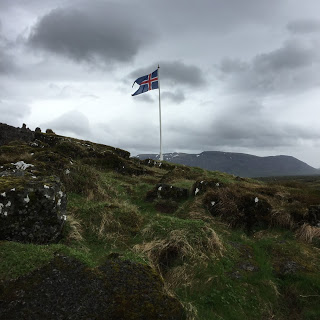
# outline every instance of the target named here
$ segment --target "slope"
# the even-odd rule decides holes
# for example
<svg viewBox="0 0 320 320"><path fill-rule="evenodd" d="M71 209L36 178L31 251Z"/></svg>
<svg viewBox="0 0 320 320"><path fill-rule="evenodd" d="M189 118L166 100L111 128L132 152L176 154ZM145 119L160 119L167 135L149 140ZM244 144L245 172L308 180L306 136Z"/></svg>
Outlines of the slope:
<svg viewBox="0 0 320 320"><path fill-rule="evenodd" d="M180 300L189 319L318 319L320 315L320 267L319 194L320 182L316 177L312 180L267 182L236 177L223 173L154 161L130 159L125 151L84 141L48 134L38 134L36 144L16 142L0 148L0 165L9 170L10 163L24 161L35 166L26 169L38 174L59 176L65 186L68 199L66 224L61 239L56 243L43 245L2 240L0 244L0 300L8 302L7 280L13 286L24 284L24 292L28 292L28 279L34 279L34 273L53 264L55 270L60 270L61 262L55 258L60 255L75 259L86 267L76 267L78 277L96 279L94 275L102 277L103 266L111 261L120 261L113 265L116 271L122 260L149 266L164 281L165 292ZM118 314L118 319L141 319L141 315L131 313L125 317ZM141 309L156 307L157 301L153 299ZM4 192L5 180L3 175L0 179L0 191ZM19 300L23 299L23 293L19 290ZM154 318L169 319L158 314ZM113 290L121 288L119 282ZM126 309L125 305L120 305L121 310Z"/></svg>

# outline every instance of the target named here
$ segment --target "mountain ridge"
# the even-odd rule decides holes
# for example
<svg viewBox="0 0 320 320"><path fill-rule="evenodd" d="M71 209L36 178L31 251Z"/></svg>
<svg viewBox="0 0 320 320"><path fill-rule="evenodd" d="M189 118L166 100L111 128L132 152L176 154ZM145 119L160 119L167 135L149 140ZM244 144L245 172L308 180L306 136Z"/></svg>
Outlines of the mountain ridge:
<svg viewBox="0 0 320 320"><path fill-rule="evenodd" d="M244 153L238 153L218 151L204 151L198 154L178 153L176 152L164 154L164 160L170 162L189 166L198 167L208 170L216 171L220 171L244 177L256 177L279 176L313 175L319 175L320 171L304 162L292 156L285 155L269 156L262 157ZM149 159L158 160L160 155L154 154L140 154L136 156L139 160Z"/></svg>

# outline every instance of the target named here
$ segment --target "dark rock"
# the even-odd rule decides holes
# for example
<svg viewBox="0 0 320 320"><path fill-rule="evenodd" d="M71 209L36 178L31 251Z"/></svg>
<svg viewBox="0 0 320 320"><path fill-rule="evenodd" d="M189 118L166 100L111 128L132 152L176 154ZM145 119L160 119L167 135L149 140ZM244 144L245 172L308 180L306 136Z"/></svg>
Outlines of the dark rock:
<svg viewBox="0 0 320 320"><path fill-rule="evenodd" d="M223 184L220 182L216 180L199 180L195 182L192 188L191 194L194 196L198 196L205 193L208 189L223 187Z"/></svg>
<svg viewBox="0 0 320 320"><path fill-rule="evenodd" d="M2 177L0 183L0 240L16 241L30 243L30 242L40 244L49 243L58 241L66 218L66 195L63 187L60 181L57 177L36 177L29 174L19 177L14 173Z"/></svg>
<svg viewBox="0 0 320 320"><path fill-rule="evenodd" d="M312 226L320 227L320 205L311 205L308 210L308 214L306 219L308 223Z"/></svg>
<svg viewBox="0 0 320 320"><path fill-rule="evenodd" d="M41 128L39 127L38 126L35 130L36 133L41 133Z"/></svg>
<svg viewBox="0 0 320 320"><path fill-rule="evenodd" d="M305 268L298 263L298 262L291 260L287 260L284 258L280 261L278 262L273 264L273 268L275 273L278 277L283 277L288 275L292 275L304 269Z"/></svg>
<svg viewBox="0 0 320 320"><path fill-rule="evenodd" d="M16 128L12 126L10 126L6 124L0 123L0 145L4 145L8 144L13 141L18 141L31 142L34 138L34 132L27 128L25 124L23 124L22 128Z"/></svg>
<svg viewBox="0 0 320 320"><path fill-rule="evenodd" d="M55 136L55 132L51 129L47 129L46 132L46 134L54 134Z"/></svg>
<svg viewBox="0 0 320 320"><path fill-rule="evenodd" d="M99 269L89 269L81 263L68 257L56 256L54 260L44 267L16 280L0 283L0 319L20 319L32 320L37 319L60 320L64 319L75 320L81 319L138 320L158 319L169 320L186 319L185 313L180 303L175 299L165 294L163 288L163 284L159 276L149 267L141 264L115 259L109 259Z"/></svg>
<svg viewBox="0 0 320 320"><path fill-rule="evenodd" d="M216 188L216 190L211 189L205 196L203 200L203 203L212 216L219 216L235 227L244 227L248 233L250 233L257 229L266 228L270 225L270 220L271 218L270 213L272 208L268 201L264 198L251 193L238 193L229 188Z"/></svg>
<svg viewBox="0 0 320 320"><path fill-rule="evenodd" d="M183 200L188 198L189 194L188 190L186 189L177 187L167 184L159 183L161 184L157 184L155 188L147 193L146 198L146 200L151 201L155 200L156 199L169 199L177 201Z"/></svg>

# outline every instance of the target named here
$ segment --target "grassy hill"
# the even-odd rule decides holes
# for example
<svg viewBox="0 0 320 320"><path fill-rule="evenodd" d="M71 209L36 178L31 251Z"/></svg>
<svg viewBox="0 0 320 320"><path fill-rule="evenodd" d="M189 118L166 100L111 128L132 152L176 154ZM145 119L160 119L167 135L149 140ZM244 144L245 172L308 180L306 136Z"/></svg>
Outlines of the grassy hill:
<svg viewBox="0 0 320 320"><path fill-rule="evenodd" d="M310 216L310 206L320 205L320 178L314 178L268 181L245 179L219 172L154 161L130 159L128 153L122 150L89 142L48 134L37 133L35 144L16 142L0 147L0 165L4 168L11 163L22 161L34 165L32 174L59 176L65 186L68 200L67 209L67 218L62 237L58 243L41 245L0 240L0 301L3 290L1 283L12 281L48 264L58 254L74 258L92 269L102 265L106 259L113 257L149 265L163 279L166 292L175 297L182 303L189 319L320 319L320 230L316 225L317 219ZM187 189L188 197L182 197L177 195L182 189ZM0 192L7 182L4 177L0 178ZM160 193L167 187L178 192Z"/></svg>

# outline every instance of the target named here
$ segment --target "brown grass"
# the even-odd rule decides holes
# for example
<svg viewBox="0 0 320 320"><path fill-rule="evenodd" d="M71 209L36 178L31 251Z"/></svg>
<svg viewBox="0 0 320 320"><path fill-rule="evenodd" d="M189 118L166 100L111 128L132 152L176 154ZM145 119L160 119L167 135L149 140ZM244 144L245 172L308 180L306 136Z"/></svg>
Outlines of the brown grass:
<svg viewBox="0 0 320 320"><path fill-rule="evenodd" d="M314 227L306 223L304 223L296 232L296 237L309 243L312 243L313 239L318 238L316 239L320 239L320 228L316 227Z"/></svg>
<svg viewBox="0 0 320 320"><path fill-rule="evenodd" d="M156 239L149 242L145 242L134 247L135 251L141 252L146 255L153 266L161 273L168 270L178 260L182 265L186 261L197 261L197 263L206 262L213 256L215 257L222 256L224 249L222 242L216 233L212 228L206 226L201 230L203 231L202 235L195 239L195 238L190 237L188 230L172 230L165 239Z"/></svg>
<svg viewBox="0 0 320 320"><path fill-rule="evenodd" d="M33 157L30 152L25 152L21 154L8 153L4 154L0 154L0 164L7 164L14 163L18 161L23 161L27 163L31 163L30 162L33 158Z"/></svg>

